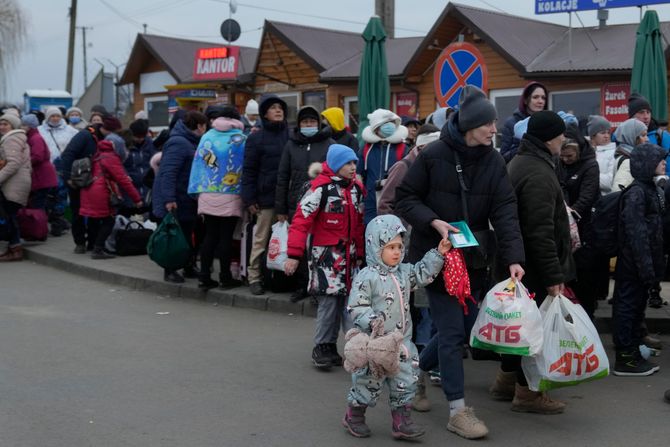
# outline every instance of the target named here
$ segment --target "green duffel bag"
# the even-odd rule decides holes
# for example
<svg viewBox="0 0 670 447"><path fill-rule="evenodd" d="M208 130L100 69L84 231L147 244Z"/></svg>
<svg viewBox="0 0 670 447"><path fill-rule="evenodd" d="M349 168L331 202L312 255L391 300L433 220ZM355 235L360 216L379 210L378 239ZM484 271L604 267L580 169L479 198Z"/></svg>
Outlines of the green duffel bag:
<svg viewBox="0 0 670 447"><path fill-rule="evenodd" d="M153 233L149 239L147 245L147 252L151 260L168 271L174 271L186 266L190 259L191 253L191 248L173 213L167 213L158 227Z"/></svg>

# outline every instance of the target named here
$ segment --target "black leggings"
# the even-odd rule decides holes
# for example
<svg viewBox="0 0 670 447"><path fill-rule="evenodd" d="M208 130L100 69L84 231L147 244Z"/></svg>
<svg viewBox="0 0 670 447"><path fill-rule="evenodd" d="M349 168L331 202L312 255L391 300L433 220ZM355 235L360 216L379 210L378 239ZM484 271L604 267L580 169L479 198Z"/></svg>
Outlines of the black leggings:
<svg viewBox="0 0 670 447"><path fill-rule="evenodd" d="M209 277L214 258L218 250L220 261L220 279L230 279L232 276L230 269L232 250L233 235L239 218L235 216L227 217L204 215L205 235L200 250L200 268L202 277Z"/></svg>

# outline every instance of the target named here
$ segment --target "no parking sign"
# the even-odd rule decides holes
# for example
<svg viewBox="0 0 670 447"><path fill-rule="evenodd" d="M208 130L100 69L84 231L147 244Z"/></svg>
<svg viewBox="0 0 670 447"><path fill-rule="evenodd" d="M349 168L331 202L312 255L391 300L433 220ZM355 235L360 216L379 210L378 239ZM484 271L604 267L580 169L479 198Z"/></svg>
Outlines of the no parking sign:
<svg viewBox="0 0 670 447"><path fill-rule="evenodd" d="M441 107L456 107L461 90L465 85L475 85L487 93L488 87L488 72L483 56L474 45L464 42L450 44L443 50L436 62L434 73L434 87L437 100Z"/></svg>

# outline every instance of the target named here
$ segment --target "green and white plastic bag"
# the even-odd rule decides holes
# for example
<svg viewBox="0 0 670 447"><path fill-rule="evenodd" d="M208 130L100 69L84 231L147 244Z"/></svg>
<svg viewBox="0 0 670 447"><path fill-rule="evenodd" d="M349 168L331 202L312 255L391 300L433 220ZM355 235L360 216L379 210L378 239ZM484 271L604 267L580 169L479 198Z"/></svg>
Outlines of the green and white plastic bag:
<svg viewBox="0 0 670 447"><path fill-rule="evenodd" d="M481 305L476 321L471 332L470 345L475 348L490 350L502 354L511 354L525 356L531 356L537 354L541 349L543 340L542 319L536 303L531 299L527 290L520 282L508 279L495 285L487 294Z"/></svg>
<svg viewBox="0 0 670 447"><path fill-rule="evenodd" d="M599 336L592 322L582 307L573 303L566 297L560 295L556 297L547 297L540 309L543 317L544 339L541 353L534 357L522 359L522 367L530 389L534 391L545 391L557 388L577 385L581 383L606 377L609 373L609 361Z"/></svg>

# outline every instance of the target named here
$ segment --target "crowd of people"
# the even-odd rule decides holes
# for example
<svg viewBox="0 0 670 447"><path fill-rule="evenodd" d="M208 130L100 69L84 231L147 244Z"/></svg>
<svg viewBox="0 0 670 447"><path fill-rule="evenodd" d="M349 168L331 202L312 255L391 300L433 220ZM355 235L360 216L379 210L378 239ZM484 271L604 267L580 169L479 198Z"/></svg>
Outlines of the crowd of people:
<svg viewBox="0 0 670 447"><path fill-rule="evenodd" d="M489 430L465 401L464 354L501 363L490 390L492 399L510 401L512 411L551 414L564 412L566 404L529 388L518 355L496 355L466 346L481 300L495 281L509 277L522 281L539 305L548 296L566 295L578 302L592 319L598 303L608 297L612 257L597 249L598 228L593 212L604 198L618 193L615 282L612 299L616 358L612 372L619 376L648 376L660 368L648 358L661 352L662 344L645 329L645 308L667 305L660 295L660 281L665 277L670 225L665 208L670 192L667 163L670 135L654 118L650 103L637 93L629 97L629 118L611 135L611 124L600 115L581 122L571 113L548 111L548 89L539 82L529 82L520 97L518 109L503 123L501 151L495 149L498 113L483 91L471 85L463 88L457 108L440 108L422 121L379 108L370 114L360 141L347 130L343 109L334 107L321 111L310 105L298 109L295 127L288 126L288 105L275 94L248 101L243 115L232 106L210 106L203 112L178 110L166 131L152 136L146 115L140 112L125 131L117 118L97 105L85 121L81 109L35 111L22 115L16 107L5 107L0 116L0 208L7 217L6 238L10 242L0 261L17 261L23 258L19 220L21 209L44 209L52 237L71 231L75 252L101 261L115 256L105 248L117 215L139 215L156 222L174 214L192 250L184 269L163 271L165 281L177 284L194 277L201 289L241 287L243 278L253 295L288 284L294 303L311 296L317 308L312 361L317 368L328 369L346 364L337 349L338 334L352 329L381 338L393 334L400 362L396 369L383 376L369 368L354 368L343 425L353 437L370 436L364 412L375 404L384 385L389 388L394 438L417 438L425 432L411 419L411 412L431 409L424 390L429 376L440 383L451 410L447 429L469 439L485 437ZM287 258L281 272L264 267L273 223L288 222ZM456 253L448 239L456 222L465 221L480 245ZM447 279L451 270L467 268L473 300L457 298ZM220 262L217 281L212 276L216 257ZM425 296L413 292L425 285Z"/></svg>

